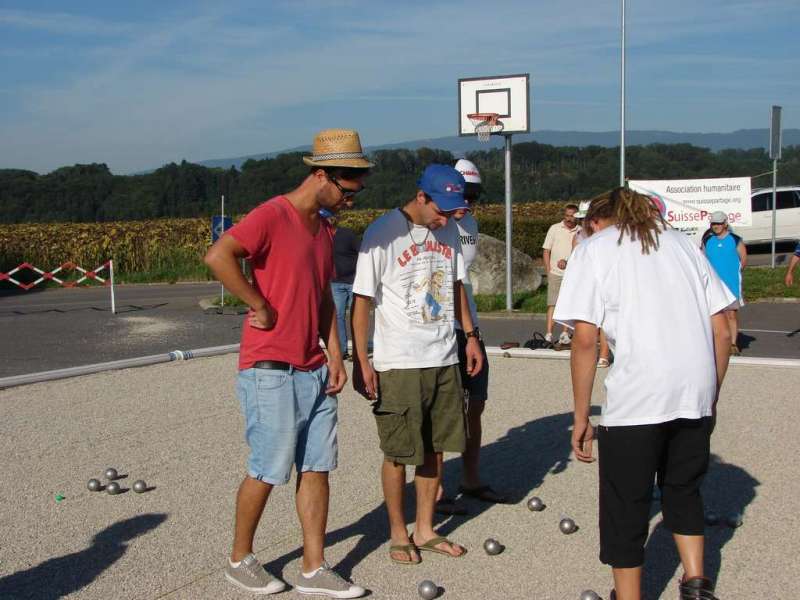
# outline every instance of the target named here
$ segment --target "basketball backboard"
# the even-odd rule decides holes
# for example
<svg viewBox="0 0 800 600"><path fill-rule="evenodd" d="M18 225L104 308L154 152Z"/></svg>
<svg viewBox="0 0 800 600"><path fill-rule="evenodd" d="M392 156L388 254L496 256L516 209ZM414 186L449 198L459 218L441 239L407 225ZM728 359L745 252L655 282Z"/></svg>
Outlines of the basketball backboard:
<svg viewBox="0 0 800 600"><path fill-rule="evenodd" d="M502 134L525 133L530 132L529 81L529 74L501 75L496 76L463 78L458 80L458 119L460 136L476 135L475 124L467 115L475 113L497 113L503 125Z"/></svg>

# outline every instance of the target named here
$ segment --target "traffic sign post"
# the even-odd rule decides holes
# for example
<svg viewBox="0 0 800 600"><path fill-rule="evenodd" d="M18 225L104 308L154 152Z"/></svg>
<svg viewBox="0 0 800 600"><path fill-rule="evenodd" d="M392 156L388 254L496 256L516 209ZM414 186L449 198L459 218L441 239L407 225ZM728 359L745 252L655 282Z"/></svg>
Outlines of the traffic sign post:
<svg viewBox="0 0 800 600"><path fill-rule="evenodd" d="M221 197L221 214L216 216L212 216L211 233L212 231L212 243L215 243L224 233L224 232L232 227L232 217L225 217L225 198L223 194ZM224 285L221 284L220 308L224 308Z"/></svg>
<svg viewBox="0 0 800 600"><path fill-rule="evenodd" d="M776 255L776 218L777 214L776 209L777 185L777 162L781 157L782 138L781 123L781 117L782 107L773 105L771 108L770 123L770 139L769 156L773 161L773 182L772 205L772 229L771 252L771 268L775 269Z"/></svg>

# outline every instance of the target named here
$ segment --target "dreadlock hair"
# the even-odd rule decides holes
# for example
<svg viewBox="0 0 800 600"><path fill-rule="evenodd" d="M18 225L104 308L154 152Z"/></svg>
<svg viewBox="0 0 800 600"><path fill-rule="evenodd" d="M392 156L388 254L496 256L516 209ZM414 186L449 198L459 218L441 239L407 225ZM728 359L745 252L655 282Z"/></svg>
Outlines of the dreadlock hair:
<svg viewBox="0 0 800 600"><path fill-rule="evenodd" d="M651 249L659 249L659 236L666 224L659 210L648 196L642 194L624 187L618 187L596 197L592 200L585 219L588 224L594 219L612 219L620 230L619 244L627 233L632 241L639 240L641 244L643 254L649 254Z"/></svg>

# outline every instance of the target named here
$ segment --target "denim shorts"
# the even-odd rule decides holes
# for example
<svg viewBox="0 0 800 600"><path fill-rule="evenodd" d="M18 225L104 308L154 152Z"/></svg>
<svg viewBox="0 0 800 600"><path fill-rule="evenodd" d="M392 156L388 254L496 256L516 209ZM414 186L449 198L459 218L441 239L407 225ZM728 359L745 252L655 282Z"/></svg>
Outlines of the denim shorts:
<svg viewBox="0 0 800 600"><path fill-rule="evenodd" d="M285 484L290 480L293 464L298 471L330 472L336 468L338 451L337 436L337 397L325 394L328 376L327 365L312 371L264 369L251 368L238 372L237 390L246 427L245 437L250 449L247 467L249 477L275 485Z"/></svg>

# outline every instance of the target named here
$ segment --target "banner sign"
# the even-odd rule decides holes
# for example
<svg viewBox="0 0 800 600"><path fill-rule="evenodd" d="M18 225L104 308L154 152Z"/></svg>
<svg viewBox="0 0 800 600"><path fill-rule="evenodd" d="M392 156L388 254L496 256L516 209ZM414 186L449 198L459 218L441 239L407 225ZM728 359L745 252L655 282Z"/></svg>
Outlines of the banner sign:
<svg viewBox="0 0 800 600"><path fill-rule="evenodd" d="M751 188L751 181L749 177L744 178L729 178L674 180L632 180L628 182L630 188L651 197L669 225L677 229L687 231L705 229L709 226L709 219L712 212L719 211L725 212L732 227L746 227L752 225Z"/></svg>

